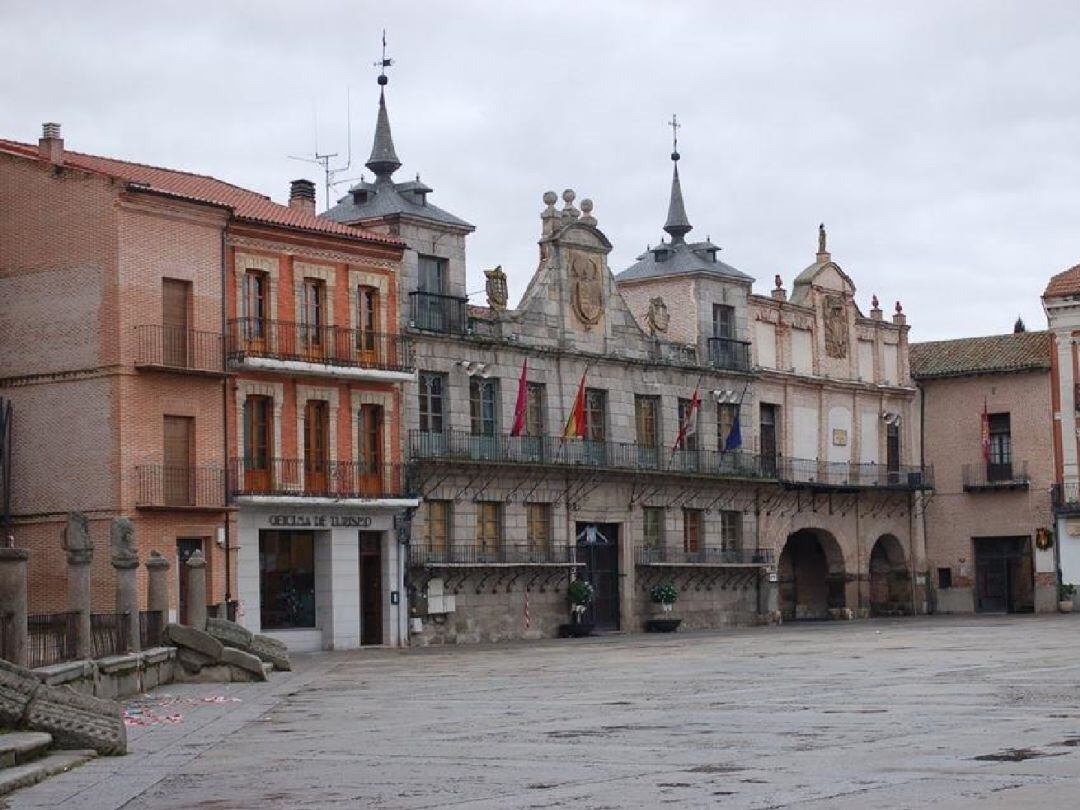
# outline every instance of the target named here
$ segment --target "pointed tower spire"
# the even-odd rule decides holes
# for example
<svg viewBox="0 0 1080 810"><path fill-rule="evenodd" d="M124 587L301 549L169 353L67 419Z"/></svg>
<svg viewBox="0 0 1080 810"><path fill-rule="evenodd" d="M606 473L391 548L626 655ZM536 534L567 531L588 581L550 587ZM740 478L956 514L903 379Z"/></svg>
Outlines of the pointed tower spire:
<svg viewBox="0 0 1080 810"><path fill-rule="evenodd" d="M678 170L678 162L680 158L677 148L677 130L681 125L677 123L677 118L674 114L670 123L673 133L673 150L671 156L673 163L673 177L667 219L663 229L672 237L672 244L683 244L687 233L692 230L692 225L689 223L685 209Z"/></svg>
<svg viewBox="0 0 1080 810"><path fill-rule="evenodd" d="M376 180L389 180L392 175L401 165L394 148L386 105L384 89L388 82L385 69L393 64L393 60L386 56L386 38L384 29L382 40L382 59L375 65L381 67L377 82L380 86L380 96L376 127L372 150L366 165L376 176Z"/></svg>

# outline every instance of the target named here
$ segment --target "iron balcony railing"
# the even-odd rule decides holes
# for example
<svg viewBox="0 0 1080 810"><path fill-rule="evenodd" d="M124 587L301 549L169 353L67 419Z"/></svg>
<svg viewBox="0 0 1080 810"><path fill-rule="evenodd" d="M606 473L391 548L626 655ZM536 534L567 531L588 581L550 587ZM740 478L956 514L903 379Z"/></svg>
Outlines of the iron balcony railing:
<svg viewBox="0 0 1080 810"><path fill-rule="evenodd" d="M583 467L618 470L663 472L677 474L745 478L767 478L767 464L763 466L761 457L750 453L697 450L673 451L668 447L648 447L632 443L605 442L547 436L510 436L506 434L477 435L464 431L432 432L410 431L410 455L415 460L440 460L483 463Z"/></svg>
<svg viewBox="0 0 1080 810"><path fill-rule="evenodd" d="M1080 483L1076 482L1054 484L1051 489L1052 504L1055 511L1064 514L1080 514Z"/></svg>
<svg viewBox="0 0 1080 810"><path fill-rule="evenodd" d="M411 336L332 326L315 326L299 323L256 318L241 318L229 321L228 355L231 360L242 361L247 358L260 358L346 367L411 372L415 367L414 345Z"/></svg>
<svg viewBox="0 0 1080 810"><path fill-rule="evenodd" d="M225 506L225 469L218 467L180 467L155 464L135 466L135 474L137 483L136 504L137 508L163 508L176 507L219 508Z"/></svg>
<svg viewBox="0 0 1080 810"><path fill-rule="evenodd" d="M52 614L32 614L27 616L27 667L34 668L48 666L77 659L77 624L79 613L73 612Z"/></svg>
<svg viewBox="0 0 1080 810"><path fill-rule="evenodd" d="M812 459L776 458L779 479L786 485L799 488L822 489L881 489L922 490L933 489L933 466L901 465L891 469L886 465L846 462L829 462Z"/></svg>
<svg viewBox="0 0 1080 810"><path fill-rule="evenodd" d="M468 322L468 298L417 291L409 293L409 321L412 328L426 331L455 334L465 334Z"/></svg>
<svg viewBox="0 0 1080 810"><path fill-rule="evenodd" d="M490 545L468 544L454 544L443 546L423 544L411 544L409 548L409 564L426 566L441 565L484 565L488 564L553 565L564 565L572 562L571 549L564 545L517 543L503 543Z"/></svg>
<svg viewBox="0 0 1080 810"><path fill-rule="evenodd" d="M403 464L371 464L330 460L236 458L230 461L230 491L235 496L297 496L360 499L401 498L412 496Z"/></svg>
<svg viewBox="0 0 1080 810"><path fill-rule="evenodd" d="M962 478L964 491L969 492L1006 489L1026 489L1031 485L1026 461L1022 462L1006 462L1002 463L984 462L972 464L964 464L962 470Z"/></svg>
<svg viewBox="0 0 1080 810"><path fill-rule="evenodd" d="M220 374L225 372L222 337L221 333L152 324L136 326L136 367L157 368L205 373Z"/></svg>
<svg viewBox="0 0 1080 810"><path fill-rule="evenodd" d="M737 371L748 371L752 370L751 353L751 343L744 341L719 337L708 338L708 353L710 365L719 369Z"/></svg>
<svg viewBox="0 0 1080 810"><path fill-rule="evenodd" d="M636 550L636 563L643 565L771 565L774 560L773 549L747 548L733 549L707 548L696 551L687 551L681 548L638 546Z"/></svg>

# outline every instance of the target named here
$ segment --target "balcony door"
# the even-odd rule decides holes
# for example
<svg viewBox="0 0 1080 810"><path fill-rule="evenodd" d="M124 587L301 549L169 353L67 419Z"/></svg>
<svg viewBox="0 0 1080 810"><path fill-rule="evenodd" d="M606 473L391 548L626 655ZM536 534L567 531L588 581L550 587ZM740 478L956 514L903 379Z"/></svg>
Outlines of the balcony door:
<svg viewBox="0 0 1080 810"><path fill-rule="evenodd" d="M760 407L760 424L759 429L762 472L766 476L775 477L777 473L778 426L778 406L764 403Z"/></svg>
<svg viewBox="0 0 1080 810"><path fill-rule="evenodd" d="M242 295L242 339L245 352L264 353L267 348L267 320L269 316L269 277L267 273L249 269L245 274Z"/></svg>
<svg viewBox="0 0 1080 810"><path fill-rule="evenodd" d="M302 283L301 296L301 324L300 335L304 354L314 359L322 359L326 354L327 345L326 334L326 284L322 279L312 278L305 278Z"/></svg>
<svg viewBox="0 0 1080 810"><path fill-rule="evenodd" d="M189 316L191 301L191 282L173 279L162 279L162 360L165 366L184 367L189 366Z"/></svg>
<svg viewBox="0 0 1080 810"><path fill-rule="evenodd" d="M271 397L254 395L246 398L244 406L244 427L243 490L249 492L269 492L272 488L271 460L273 453L272 439L273 431L273 403Z"/></svg>
<svg viewBox="0 0 1080 810"><path fill-rule="evenodd" d="M378 351L378 318L379 294L376 288L368 286L359 286L357 290L357 318L356 349L361 365L374 365L379 362ZM387 362L396 365L389 357Z"/></svg>
<svg viewBox="0 0 1080 810"><path fill-rule="evenodd" d="M449 303L445 298L447 286L447 259L421 255L418 259L418 304L417 319L419 328L439 332L449 331L450 322Z"/></svg>
<svg viewBox="0 0 1080 810"><path fill-rule="evenodd" d="M305 491L310 494L321 494L329 492L329 438L330 424L328 403L323 400L308 400L305 407L304 432L304 483Z"/></svg>
<svg viewBox="0 0 1080 810"><path fill-rule="evenodd" d="M165 415L164 419L163 442L164 457L163 478L163 486L164 504L172 506L194 506L193 469L194 419L190 417Z"/></svg>
<svg viewBox="0 0 1080 810"><path fill-rule="evenodd" d="M373 404L363 404L358 413L358 475L360 492L372 496L378 496L385 492L383 481L384 468L383 463L383 438L384 422L382 406Z"/></svg>
<svg viewBox="0 0 1080 810"><path fill-rule="evenodd" d="M636 435L637 443L637 463L640 467L653 469L658 466L659 454L659 412L660 402L658 397L650 396L636 396L635 401Z"/></svg>
<svg viewBox="0 0 1080 810"><path fill-rule="evenodd" d="M585 440L583 444L583 455L586 463L602 466L607 464L607 449L606 445L607 435L606 427L607 405L607 391L598 389L586 389L585 396L585 413L586 421Z"/></svg>

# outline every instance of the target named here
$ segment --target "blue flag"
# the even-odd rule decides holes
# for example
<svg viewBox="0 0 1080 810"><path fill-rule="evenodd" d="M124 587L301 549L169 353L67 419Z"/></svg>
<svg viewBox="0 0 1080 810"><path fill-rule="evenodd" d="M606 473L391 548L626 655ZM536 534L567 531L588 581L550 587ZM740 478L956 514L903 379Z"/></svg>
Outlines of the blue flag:
<svg viewBox="0 0 1080 810"><path fill-rule="evenodd" d="M724 452L736 450L741 447L742 443L740 421L741 406L736 406L734 410L734 415L731 429L725 443Z"/></svg>

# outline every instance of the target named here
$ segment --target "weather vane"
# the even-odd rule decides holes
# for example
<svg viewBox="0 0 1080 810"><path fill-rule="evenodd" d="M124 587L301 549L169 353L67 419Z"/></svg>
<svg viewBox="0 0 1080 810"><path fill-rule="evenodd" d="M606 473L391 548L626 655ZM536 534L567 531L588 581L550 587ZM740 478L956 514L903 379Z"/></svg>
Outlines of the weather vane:
<svg viewBox="0 0 1080 810"><path fill-rule="evenodd" d="M679 155L677 147L677 131L682 125L678 123L676 114L673 113L672 119L668 124L672 127L673 145L672 160L676 161L679 160Z"/></svg>
<svg viewBox="0 0 1080 810"><path fill-rule="evenodd" d="M386 33L383 28L382 37L382 55L380 61L373 64L381 69L378 79L379 85L385 85L389 82L386 73L386 68L392 66L393 62L392 58L387 57L387 52Z"/></svg>

